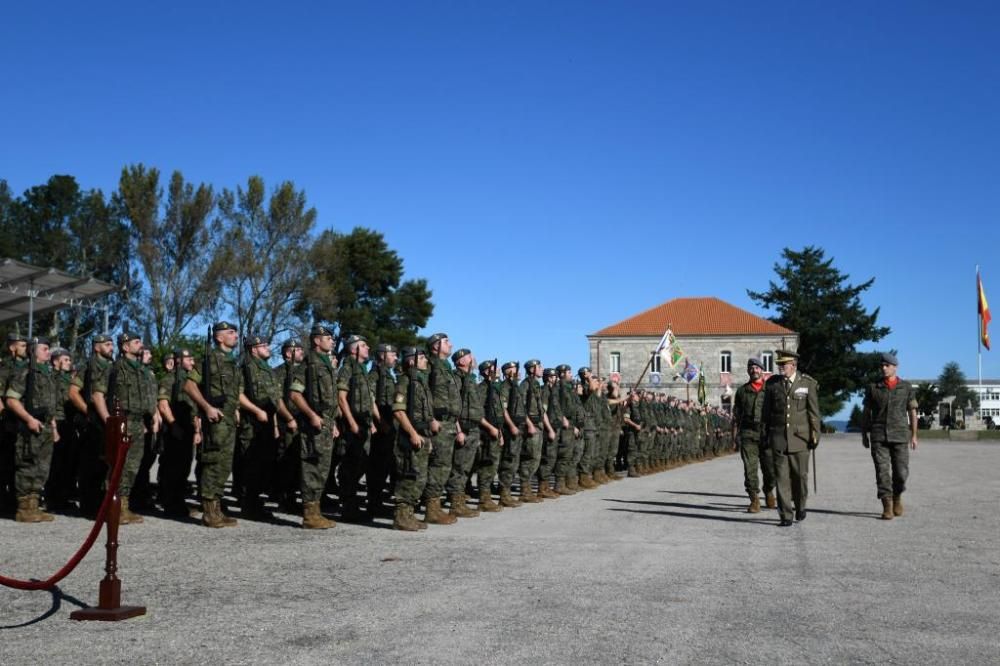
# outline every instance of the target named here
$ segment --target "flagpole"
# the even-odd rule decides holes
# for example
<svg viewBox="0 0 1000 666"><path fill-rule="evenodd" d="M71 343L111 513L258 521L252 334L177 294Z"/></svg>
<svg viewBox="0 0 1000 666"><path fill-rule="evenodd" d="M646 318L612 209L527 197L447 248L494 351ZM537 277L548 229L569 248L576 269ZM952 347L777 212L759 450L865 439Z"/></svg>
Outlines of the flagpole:
<svg viewBox="0 0 1000 666"><path fill-rule="evenodd" d="M978 381L981 395L982 392L982 358L981 354L982 340L982 313L980 312L981 304L981 278L979 269L979 265L976 265L977 289L976 288L977 300L977 351L978 373Z"/></svg>

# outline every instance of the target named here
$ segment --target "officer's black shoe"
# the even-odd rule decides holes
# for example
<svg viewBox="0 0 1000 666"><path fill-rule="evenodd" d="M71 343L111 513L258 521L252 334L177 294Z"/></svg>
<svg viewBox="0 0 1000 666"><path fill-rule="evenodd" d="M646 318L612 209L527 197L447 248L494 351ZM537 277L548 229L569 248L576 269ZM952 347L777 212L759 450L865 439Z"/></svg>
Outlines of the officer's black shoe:
<svg viewBox="0 0 1000 666"><path fill-rule="evenodd" d="M795 519L800 522L806 519L807 512L806 508L795 512Z"/></svg>
<svg viewBox="0 0 1000 666"><path fill-rule="evenodd" d="M793 525L793 521L789 519L783 519L785 518L781 519L779 523L779 527L786 527L791 526Z"/></svg>

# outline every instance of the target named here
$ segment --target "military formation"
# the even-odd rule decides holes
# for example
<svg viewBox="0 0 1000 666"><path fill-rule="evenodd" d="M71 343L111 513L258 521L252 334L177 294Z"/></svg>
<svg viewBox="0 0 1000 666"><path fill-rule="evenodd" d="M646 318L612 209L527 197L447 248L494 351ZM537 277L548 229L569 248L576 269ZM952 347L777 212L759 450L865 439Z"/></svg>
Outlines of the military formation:
<svg viewBox="0 0 1000 666"><path fill-rule="evenodd" d="M544 367L541 361L477 361L470 349L454 349L447 334L433 334L425 347L372 346L362 335L349 336L337 354L331 329L314 325L304 342L290 338L281 345L282 364L271 363L271 339L256 335L240 337L235 325L222 320L211 327L200 361L191 349L178 348L155 370L141 338L131 333L94 336L90 356L77 362L44 339L9 335L0 373L3 395L0 489L19 523L51 522L56 512L94 516L105 494L110 468L104 452L105 425L113 408L121 410L131 442L119 487L122 525L138 524L152 510L219 529L239 524L223 500L235 496L241 519L273 520L271 504L286 512L301 513L304 529L330 529L336 512L347 523L391 519L394 528L409 531L568 496L627 477L637 477L730 452L730 422L727 413L649 391L624 392L618 384L595 375L590 368Z"/></svg>
<svg viewBox="0 0 1000 666"><path fill-rule="evenodd" d="M819 444L821 429L817 382L797 369L798 354L784 349L775 351L779 372L767 379L759 359L747 362L748 381L736 390L731 413L651 391L625 389L583 367L574 372L568 364L545 368L540 360L478 362L470 348L454 349L446 333L433 334L424 347L371 344L361 335L350 335L337 354L331 329L316 324L303 342L291 337L281 345L282 364L271 363L271 339L258 335L239 336L235 325L222 320L210 327L200 362L191 349L177 348L155 372L150 351L137 334L95 335L90 356L75 364L67 350L51 347L46 339L9 335L0 367L0 503L22 523L54 521L54 512L95 516L107 489L110 462L104 458L105 425L113 409L120 409L131 441L119 486L122 525L143 523L143 514L153 511L219 528L238 525L223 500L235 496L242 519L269 521L275 518L269 503L288 513L300 513L304 529L330 529L336 512L343 521L361 523L390 518L395 529L412 531L567 496L627 477L638 477L739 450L751 514L760 512L762 491L766 508L777 510L782 528L806 520L810 454ZM902 516L909 448L917 448L914 387L896 376L897 358L887 353L882 360L884 379L865 391L863 444L871 449L884 520Z"/></svg>

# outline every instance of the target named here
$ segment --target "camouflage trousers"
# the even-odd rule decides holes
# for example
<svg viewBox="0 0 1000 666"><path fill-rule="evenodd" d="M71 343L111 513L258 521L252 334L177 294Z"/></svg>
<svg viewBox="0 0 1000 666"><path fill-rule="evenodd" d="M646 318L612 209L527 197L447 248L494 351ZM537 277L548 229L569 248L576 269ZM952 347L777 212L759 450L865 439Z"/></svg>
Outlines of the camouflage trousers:
<svg viewBox="0 0 1000 666"><path fill-rule="evenodd" d="M556 436L553 440L549 439L547 434L542 433L541 452L537 474L540 481L548 481L555 471L558 459L559 439L558 430Z"/></svg>
<svg viewBox="0 0 1000 666"><path fill-rule="evenodd" d="M530 435L525 431L521 443L520 462L518 474L523 484L530 481L535 475L539 469L543 447L543 438L542 429L539 425L535 430L534 434Z"/></svg>
<svg viewBox="0 0 1000 666"><path fill-rule="evenodd" d="M759 467L763 477L763 490L764 494L770 494L775 487L773 455L771 449L763 446L756 440L741 435L740 442L740 455L743 463L744 473L744 484L746 492L750 495L757 496L761 490L760 479L758 472Z"/></svg>
<svg viewBox="0 0 1000 666"><path fill-rule="evenodd" d="M591 474L594 470L595 463L598 459L598 430L585 429L581 438L580 457L576 467L577 474Z"/></svg>
<svg viewBox="0 0 1000 666"><path fill-rule="evenodd" d="M513 480L519 469L523 431L517 435L513 435L511 431L505 427L504 430L504 445L501 451L500 464L498 472L499 481L501 488L509 490L512 486Z"/></svg>
<svg viewBox="0 0 1000 666"><path fill-rule="evenodd" d="M576 444L577 438L572 427L558 430L559 442L555 473L556 477L565 479L570 477L575 474L575 464Z"/></svg>
<svg viewBox="0 0 1000 666"><path fill-rule="evenodd" d="M441 422L441 427L437 434L432 436L432 450L428 459L427 482L424 491L424 499L440 498L444 491L451 473L452 461L457 429L454 421L448 422Z"/></svg>
<svg viewBox="0 0 1000 666"><path fill-rule="evenodd" d="M480 429L477 425L464 430L465 438L464 443L460 446L456 443L454 447L451 471L446 486L446 491L448 495L463 493L478 456L480 445Z"/></svg>
<svg viewBox="0 0 1000 666"><path fill-rule="evenodd" d="M424 494L427 483L431 441L430 437L424 437L421 448L414 449L409 437L404 431L399 430L397 436L394 449L396 468L395 502L415 508Z"/></svg>
<svg viewBox="0 0 1000 666"><path fill-rule="evenodd" d="M343 507L347 509L354 509L358 502L357 492L361 478L365 473L368 467L368 461L371 449L371 439L372 435L370 425L366 420L362 419L358 421L359 429L358 434L353 434L345 422L343 425L344 453L340 462L339 485L339 494Z"/></svg>
<svg viewBox="0 0 1000 666"><path fill-rule="evenodd" d="M627 456L627 462L630 467L643 463L644 431L636 431L630 429L628 433Z"/></svg>
<svg viewBox="0 0 1000 666"><path fill-rule="evenodd" d="M127 433L131 438L131 444L128 449L119 487L119 495L123 497L129 497L136 482L142 460L145 454L145 430L143 418L134 418L130 416L126 418Z"/></svg>
<svg viewBox="0 0 1000 666"><path fill-rule="evenodd" d="M503 447L498 440L491 438L487 432L480 430L480 444L475 465L475 471L477 478L477 486L480 491L484 488L491 488L500 463Z"/></svg>
<svg viewBox="0 0 1000 666"><path fill-rule="evenodd" d="M234 416L226 413L220 421L213 423L204 418L203 423L203 439L199 453L199 492L202 500L214 500L223 498L226 483L231 473L237 434L237 429Z"/></svg>
<svg viewBox="0 0 1000 666"><path fill-rule="evenodd" d="M315 429L309 424L307 419L303 419L304 423L299 425L304 431L301 436L300 445L300 485L302 501L307 502L321 501L331 469L334 446L334 439L332 431L332 419L327 416L322 419L322 424L319 429Z"/></svg>
<svg viewBox="0 0 1000 666"><path fill-rule="evenodd" d="M53 439L54 434L51 424L45 423L40 433L29 432L26 427L21 427L16 437L14 454L15 460L14 482L17 498L35 494L41 494L48 479L54 444Z"/></svg>
<svg viewBox="0 0 1000 666"><path fill-rule="evenodd" d="M908 477L909 451L907 442L879 442L871 441L870 450L875 467L878 499L900 495L906 490L906 482Z"/></svg>

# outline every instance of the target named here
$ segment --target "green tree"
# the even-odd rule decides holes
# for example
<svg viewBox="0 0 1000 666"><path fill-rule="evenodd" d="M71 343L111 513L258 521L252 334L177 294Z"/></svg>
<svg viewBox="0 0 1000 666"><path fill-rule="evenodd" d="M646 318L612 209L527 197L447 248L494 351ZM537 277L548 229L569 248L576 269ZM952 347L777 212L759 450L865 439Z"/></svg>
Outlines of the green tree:
<svg viewBox="0 0 1000 666"><path fill-rule="evenodd" d="M954 396L954 405L964 408L970 405L974 410L979 408L979 397L974 391L970 389L965 375L956 362L949 362L944 367L937 383L938 394L944 398Z"/></svg>
<svg viewBox="0 0 1000 666"><path fill-rule="evenodd" d="M829 416L838 412L846 400L863 388L866 378L876 375L879 362L879 354L858 352L857 345L880 340L889 334L891 328L877 325L879 308L867 312L859 297L873 285L874 277L856 286L848 282L849 277L833 266L833 259L826 259L823 249L808 246L799 252L786 248L782 251L783 264L774 264L777 281L770 281L768 290L763 292L747 291L750 298L759 305L778 314L770 320L799 333L799 368L816 379L820 386L819 404L822 415Z"/></svg>
<svg viewBox="0 0 1000 666"><path fill-rule="evenodd" d="M152 334L150 344L168 347L187 326L204 317L216 301L219 277L213 269L215 255L219 248L220 224L210 219L215 207L215 196L210 185L186 183L179 170L172 173L165 202L159 179L159 170L138 164L123 168L116 197L130 226L136 260L141 269L142 283L130 293L130 313L134 320L149 325Z"/></svg>
<svg viewBox="0 0 1000 666"><path fill-rule="evenodd" d="M851 410L847 424L847 428L852 431L856 429L860 430L862 425L863 413L862 409L860 405L855 404Z"/></svg>
<svg viewBox="0 0 1000 666"><path fill-rule="evenodd" d="M327 230L314 243L309 254L311 278L305 286L299 311L317 321L329 322L334 325L338 343L342 343L346 336L357 333L364 335L374 342L385 342L402 346L418 343L417 330L424 327L433 313L432 294L425 279L403 280L403 261L396 252L388 247L382 234L373 230L357 227L349 235Z"/></svg>
<svg viewBox="0 0 1000 666"><path fill-rule="evenodd" d="M273 190L268 201L263 179L258 176L248 178L246 189L238 187L236 191L224 190L219 199L219 207L225 228L221 250L216 258L216 271L221 279L220 306L237 321L241 331L264 334L273 337L291 330L302 321L296 311L308 273L308 250L317 214L315 209L307 205L305 192L297 190L292 182L283 182Z"/></svg>
<svg viewBox="0 0 1000 666"><path fill-rule="evenodd" d="M918 413L925 417L930 417L934 415L941 400L941 395L937 386L929 382L920 382L915 388L916 397L918 404Z"/></svg>
<svg viewBox="0 0 1000 666"><path fill-rule="evenodd" d="M108 203L100 190L82 190L71 175L55 175L42 185L31 187L20 198L12 199L0 189L0 209L7 237L11 238L10 256L43 267L51 267L82 277L92 277L121 286L128 286L134 278L128 256L128 230L114 206ZM78 353L82 351L87 338L104 328L104 312L81 304L35 318L35 331L57 339L61 344ZM121 294L113 293L100 303L109 307L109 326L116 326L126 304Z"/></svg>

